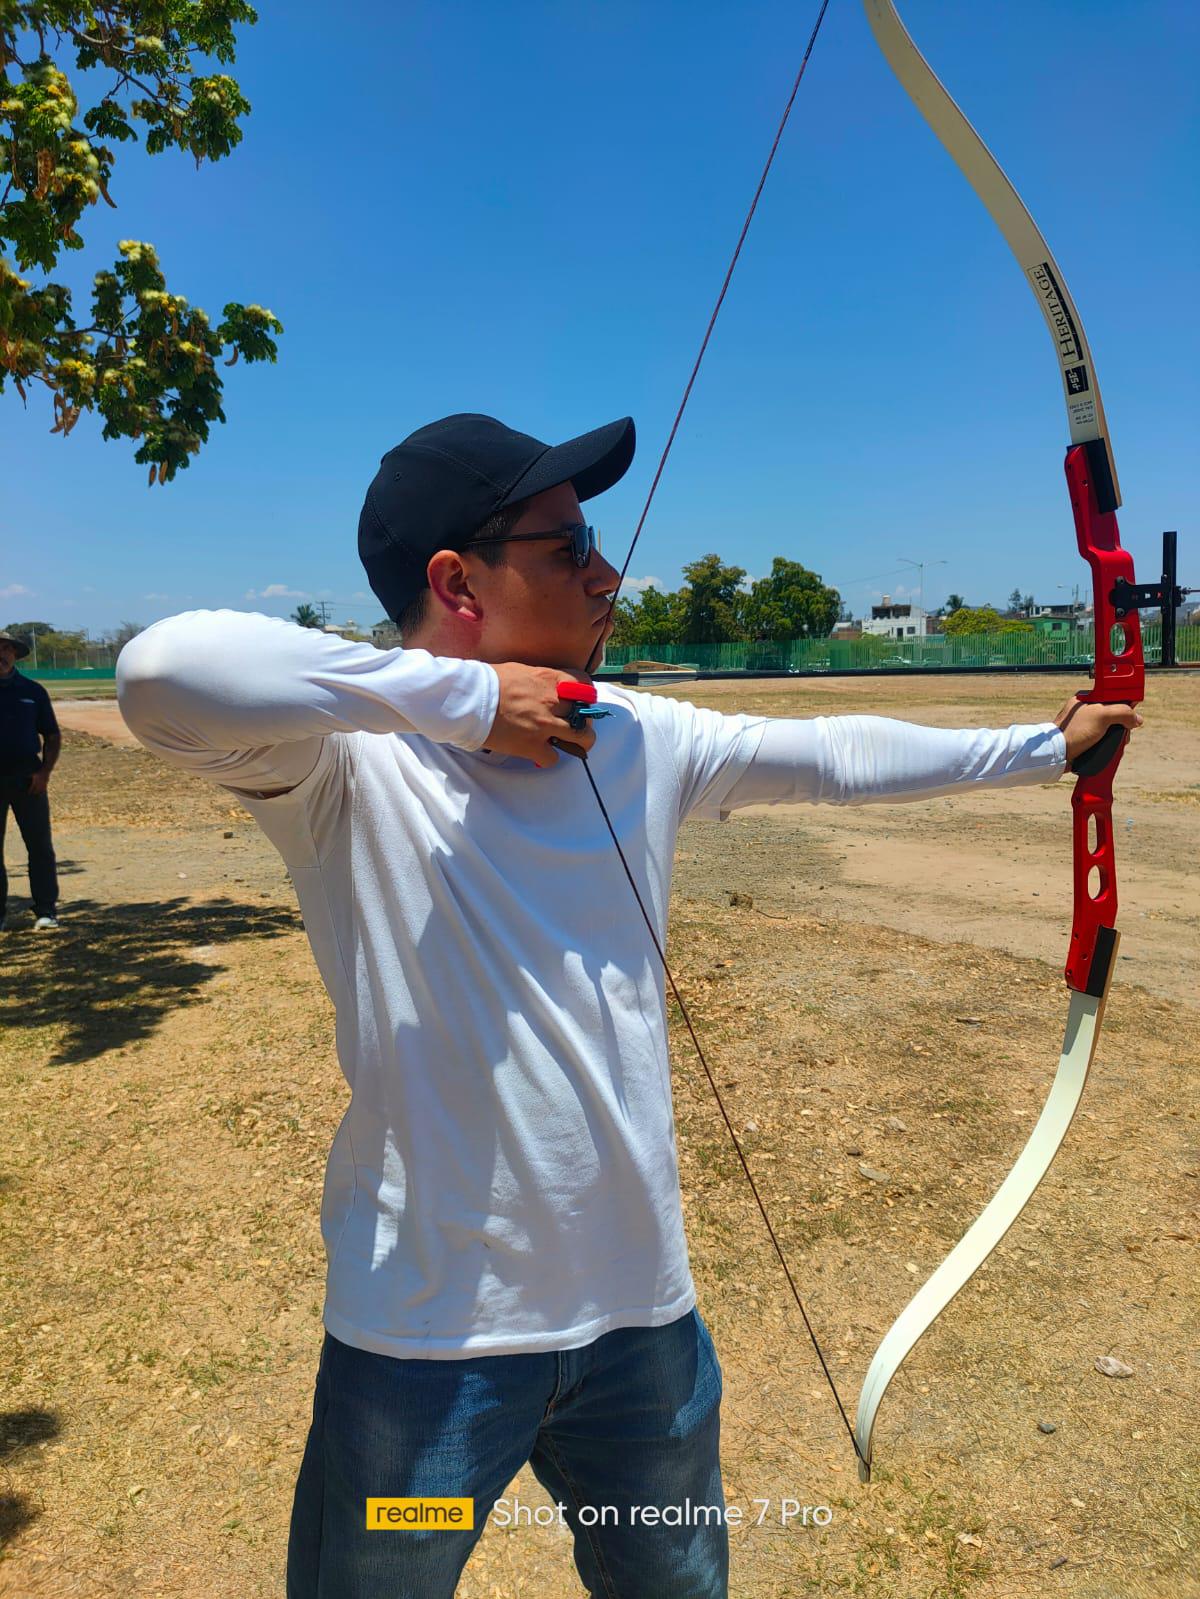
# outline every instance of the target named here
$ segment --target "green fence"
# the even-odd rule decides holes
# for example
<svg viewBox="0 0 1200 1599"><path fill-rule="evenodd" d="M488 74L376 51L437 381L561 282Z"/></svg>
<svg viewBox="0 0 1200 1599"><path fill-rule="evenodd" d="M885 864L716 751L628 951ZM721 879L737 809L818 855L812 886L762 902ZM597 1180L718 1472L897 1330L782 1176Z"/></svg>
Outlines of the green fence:
<svg viewBox="0 0 1200 1599"><path fill-rule="evenodd" d="M39 667L34 669L29 666L27 661L22 661L18 668L24 676L41 681L86 680L100 682L112 682L115 678L115 666L91 667Z"/></svg>
<svg viewBox="0 0 1200 1599"><path fill-rule="evenodd" d="M605 667L618 670L632 661L650 660L668 665L690 665L702 671L841 671L916 666L947 669L1052 665L1090 667L1094 654L1092 630L1083 630L1059 639L1035 633L1001 633L958 636L935 635L899 640L864 637L856 640L826 639L796 640L777 643L663 644L607 647ZM116 666L30 666L27 659L19 664L23 674L40 680L112 682ZM1182 662L1200 663L1200 625L1177 628L1177 659ZM1142 623L1142 633L1147 664L1158 664L1161 659L1161 623Z"/></svg>
<svg viewBox="0 0 1200 1599"><path fill-rule="evenodd" d="M1095 653L1091 629L1058 638L1026 632L977 634L959 636L935 635L898 640L865 637L855 640L832 639L796 640L777 643L663 644L607 647L604 663L612 670L634 661L651 660L668 665L691 665L702 671L841 671L913 666L947 669L1052 665L1090 667ZM1177 628L1177 660L1187 662L1200 661L1200 625ZM1158 664L1161 659L1161 623L1142 623L1142 633L1147 664Z"/></svg>

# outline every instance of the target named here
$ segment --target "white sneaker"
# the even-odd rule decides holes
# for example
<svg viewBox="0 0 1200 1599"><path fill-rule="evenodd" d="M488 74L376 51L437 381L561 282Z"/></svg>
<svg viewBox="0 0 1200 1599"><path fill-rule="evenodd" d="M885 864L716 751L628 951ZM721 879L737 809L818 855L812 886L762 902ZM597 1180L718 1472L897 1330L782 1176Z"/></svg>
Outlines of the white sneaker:
<svg viewBox="0 0 1200 1599"><path fill-rule="evenodd" d="M44 930L57 929L59 924L56 916L50 915L38 917L34 923L34 930Z"/></svg>

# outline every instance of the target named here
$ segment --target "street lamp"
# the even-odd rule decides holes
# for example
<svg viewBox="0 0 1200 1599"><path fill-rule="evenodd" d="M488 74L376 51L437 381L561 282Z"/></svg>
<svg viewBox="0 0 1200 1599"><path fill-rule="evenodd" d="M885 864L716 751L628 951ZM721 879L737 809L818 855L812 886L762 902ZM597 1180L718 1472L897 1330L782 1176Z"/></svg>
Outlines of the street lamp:
<svg viewBox="0 0 1200 1599"><path fill-rule="evenodd" d="M924 626L923 578L926 565L930 566L947 563L946 559L942 558L930 562L913 560L908 558L896 557L902 564L917 568L919 572L919 605L922 612L922 625Z"/></svg>

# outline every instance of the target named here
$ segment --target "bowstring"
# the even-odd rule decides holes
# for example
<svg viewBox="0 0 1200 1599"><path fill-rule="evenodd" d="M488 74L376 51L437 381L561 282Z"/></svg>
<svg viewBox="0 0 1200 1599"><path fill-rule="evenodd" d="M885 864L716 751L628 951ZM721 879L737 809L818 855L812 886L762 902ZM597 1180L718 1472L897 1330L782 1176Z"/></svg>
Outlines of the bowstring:
<svg viewBox="0 0 1200 1599"><path fill-rule="evenodd" d="M667 463L713 332L785 130L830 1L823 0L820 8L732 255L653 477L616 585L611 594L604 627L588 661L587 670L592 671L596 650L602 648L605 630L612 616L623 583Z"/></svg>
<svg viewBox="0 0 1200 1599"><path fill-rule="evenodd" d="M585 773L698 1058L785 1277L858 1460L867 1465L845 1407L795 1281L793 1274L706 1056L591 769L586 753L579 753ZM587 669L591 673L596 649L602 648L605 632L664 471L759 202L776 155L830 1L823 0L722 283L645 500L628 551L613 590L598 643L589 659Z"/></svg>
<svg viewBox="0 0 1200 1599"><path fill-rule="evenodd" d="M672 972L603 799L585 753L579 757L649 934L694 1047L766 1229L856 1455L865 1468L868 1464L860 1448L855 1433L795 1281L787 1259L718 1086Z"/></svg>

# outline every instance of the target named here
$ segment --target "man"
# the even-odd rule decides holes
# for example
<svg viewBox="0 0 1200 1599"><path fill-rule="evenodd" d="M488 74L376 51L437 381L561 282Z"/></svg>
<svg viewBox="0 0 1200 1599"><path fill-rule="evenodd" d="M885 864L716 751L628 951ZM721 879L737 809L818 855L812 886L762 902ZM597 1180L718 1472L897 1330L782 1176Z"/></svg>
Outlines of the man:
<svg viewBox="0 0 1200 1599"><path fill-rule="evenodd" d="M47 782L61 750L61 736L50 698L44 686L15 670L15 663L29 654L29 645L22 639L0 631L0 932L12 923L7 916L7 876L2 859L8 810L12 810L26 849L35 930L51 930L58 927L56 859L52 842Z"/></svg>
<svg viewBox="0 0 1200 1599"><path fill-rule="evenodd" d="M330 1155L321 1215L328 1262L324 1340L288 1546L289 1599L442 1599L450 1594L491 1507L526 1461L562 1508L588 1592L627 1599L713 1599L728 1590L718 1449L719 1366L695 1304L680 1210L662 975L583 771L560 751L583 749L663 943L676 831L683 819L767 801L890 801L979 786L1045 781L1113 725L1133 726L1133 710L1080 706L1069 723L953 733L862 716L800 721L729 715L602 685L603 730L573 730L557 690L598 656L616 579L579 507L622 477L634 452L629 418L552 448L487 417L458 415L420 429L384 457L359 519L359 555L405 647L383 652L260 616L196 612L156 624L126 646L117 669L123 715L147 747L238 792L287 862L320 972L336 1007L339 1061L353 1093ZM369 1530L369 1497L466 1497L474 1530ZM634 1508L690 1505L714 1508L699 1525L656 1524Z"/></svg>

